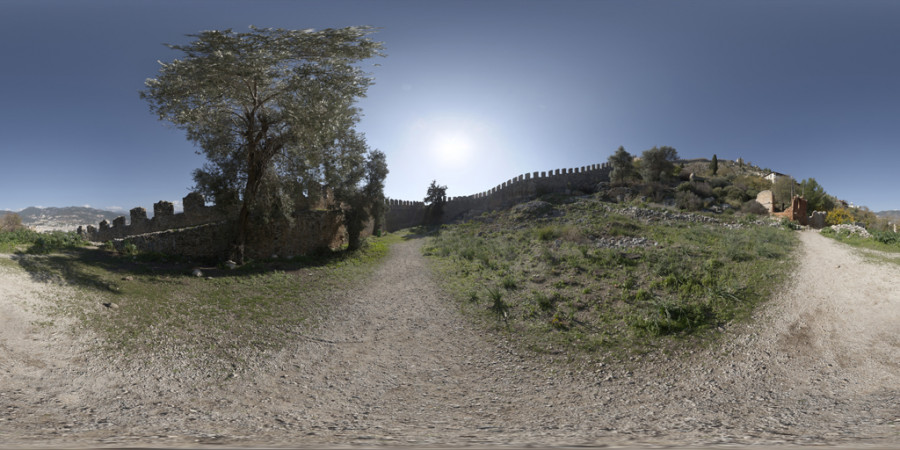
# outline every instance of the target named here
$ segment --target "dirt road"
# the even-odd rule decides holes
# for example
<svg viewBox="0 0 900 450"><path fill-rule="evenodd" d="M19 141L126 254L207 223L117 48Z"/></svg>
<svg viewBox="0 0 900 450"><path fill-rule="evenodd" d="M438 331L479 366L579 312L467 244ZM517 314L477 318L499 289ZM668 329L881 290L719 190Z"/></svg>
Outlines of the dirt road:
<svg viewBox="0 0 900 450"><path fill-rule="evenodd" d="M624 366L569 366L546 357L520 354L500 337L484 335L465 321L436 284L422 259L419 239L398 244L367 287L348 290L323 325L281 352L252 356L248 370L222 377L148 360L139 366L118 363L115 359L95 353L90 335L72 341L57 317L50 326L41 308L69 291L35 281L16 267L0 264L0 446L45 445L192 445L210 443L233 445L404 445L409 444L510 445L773 444L900 444L900 266L868 263L854 251L812 232L801 232L801 263L788 290L760 311L756 325L731 328L724 342L683 360L646 359Z"/></svg>

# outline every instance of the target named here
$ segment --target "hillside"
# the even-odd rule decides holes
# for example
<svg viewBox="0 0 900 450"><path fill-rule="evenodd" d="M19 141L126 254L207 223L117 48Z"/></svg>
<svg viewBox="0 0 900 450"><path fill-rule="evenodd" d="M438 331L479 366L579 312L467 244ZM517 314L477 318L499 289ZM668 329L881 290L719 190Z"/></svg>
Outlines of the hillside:
<svg viewBox="0 0 900 450"><path fill-rule="evenodd" d="M885 211L881 211L875 213L877 217L887 219L891 221L900 221L900 210L889 210Z"/></svg>
<svg viewBox="0 0 900 450"><path fill-rule="evenodd" d="M106 220L111 221L121 214L110 211L102 210L86 207L70 206L72 207L48 207L44 208L30 207L17 212L13 211L0 211L0 216L12 213L18 214L22 220L22 224L37 231L44 231L55 230L70 231L75 230L79 226L96 225L101 221Z"/></svg>

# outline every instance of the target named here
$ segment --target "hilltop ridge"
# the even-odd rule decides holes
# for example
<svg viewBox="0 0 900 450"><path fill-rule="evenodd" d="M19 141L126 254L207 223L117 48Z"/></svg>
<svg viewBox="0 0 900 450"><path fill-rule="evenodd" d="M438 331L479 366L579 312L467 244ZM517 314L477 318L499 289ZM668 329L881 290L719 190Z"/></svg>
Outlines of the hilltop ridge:
<svg viewBox="0 0 900 450"><path fill-rule="evenodd" d="M52 230L75 231L79 226L94 225L99 222L105 220L111 221L122 213L81 206L57 207L36 207L32 206L17 212L5 210L0 211L0 217L9 214L18 214L22 220L22 224L37 231L48 231Z"/></svg>

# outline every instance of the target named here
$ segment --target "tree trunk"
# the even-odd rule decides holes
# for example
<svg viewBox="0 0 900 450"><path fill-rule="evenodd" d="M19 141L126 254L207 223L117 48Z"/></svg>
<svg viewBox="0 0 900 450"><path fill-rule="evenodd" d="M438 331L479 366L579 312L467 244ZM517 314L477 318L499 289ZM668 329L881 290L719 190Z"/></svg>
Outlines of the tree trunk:
<svg viewBox="0 0 900 450"><path fill-rule="evenodd" d="M247 183L238 220L238 226L237 233L232 250L232 260L240 265L245 264L245 254L247 238L249 234L250 222L250 212L251 206L256 199L261 181L265 164L262 157L256 153L251 151L249 158Z"/></svg>

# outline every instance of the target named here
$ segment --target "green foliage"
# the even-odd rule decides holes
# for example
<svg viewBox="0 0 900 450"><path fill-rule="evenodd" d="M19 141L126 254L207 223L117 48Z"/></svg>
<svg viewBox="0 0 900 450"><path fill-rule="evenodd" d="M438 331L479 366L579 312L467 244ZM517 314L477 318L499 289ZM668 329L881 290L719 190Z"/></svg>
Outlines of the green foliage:
<svg viewBox="0 0 900 450"><path fill-rule="evenodd" d="M242 202L236 244L241 260L251 217L267 220L289 220L297 202L304 192L317 197L323 186L338 192L355 185L364 177L366 147L364 136L353 129L361 117L355 101L364 95L372 79L359 68L359 62L379 54L382 45L367 38L373 30L364 26L319 31L251 28L250 32L206 31L189 36L195 40L187 45L168 45L172 49L183 53L182 57L161 65L158 77L148 79L141 97L149 102L152 112L184 131L206 157L208 163L194 172L196 189L208 198Z"/></svg>
<svg viewBox="0 0 900 450"><path fill-rule="evenodd" d="M388 173L385 154L380 151L376 150L369 153L362 170L362 176L366 184L361 185L357 175L347 176L341 181L336 181L338 188L334 190L335 196L344 200L343 219L348 235L348 249L352 251L358 250L362 244L360 237L366 222L370 218L374 219L373 234L379 235L383 229L385 211L384 196L383 192L385 179Z"/></svg>
<svg viewBox="0 0 900 450"><path fill-rule="evenodd" d="M801 228L800 224L787 218L782 218L780 225L785 229L791 231L795 231L800 229Z"/></svg>
<svg viewBox="0 0 900 450"><path fill-rule="evenodd" d="M855 222L853 215L847 209L843 208L835 208L827 213L825 221L827 225L851 224Z"/></svg>
<svg viewBox="0 0 900 450"><path fill-rule="evenodd" d="M434 179L429 186L424 201L426 205L426 211L425 224L439 224L443 217L444 211L444 207L446 203L446 196L447 186L438 185Z"/></svg>
<svg viewBox="0 0 900 450"><path fill-rule="evenodd" d="M549 241L558 238L560 235L560 228L552 225L540 227L534 229L534 233L539 240L544 241Z"/></svg>
<svg viewBox="0 0 900 450"><path fill-rule="evenodd" d="M887 231L871 230L869 232L874 240L881 243L889 245L900 245L900 233L896 233L891 231Z"/></svg>
<svg viewBox="0 0 900 450"><path fill-rule="evenodd" d="M807 208L809 212L816 211L829 211L834 208L835 202L833 198L825 192L824 188L818 184L814 178L810 178L800 182L800 192L807 201Z"/></svg>
<svg viewBox="0 0 900 450"><path fill-rule="evenodd" d="M710 163L710 171L714 177L718 172L718 161L717 156L718 155L714 154Z"/></svg>
<svg viewBox="0 0 900 450"><path fill-rule="evenodd" d="M496 288L488 288L488 297L491 302L490 310L496 315L498 320L508 320L509 306L503 299L502 291Z"/></svg>
<svg viewBox="0 0 900 450"><path fill-rule="evenodd" d="M83 237L75 232L52 231L47 233L38 233L33 242L32 246L28 249L28 253L37 254L45 254L61 250L81 247L87 244Z"/></svg>
<svg viewBox="0 0 900 450"><path fill-rule="evenodd" d="M674 163L678 158L677 152L675 148L666 146L654 147L642 153L641 164L641 174L644 181L667 181L672 175L674 168Z"/></svg>
<svg viewBox="0 0 900 450"><path fill-rule="evenodd" d="M122 245L122 249L120 253L125 256L137 256L139 252L137 246L131 242L126 240Z"/></svg>
<svg viewBox="0 0 900 450"><path fill-rule="evenodd" d="M0 232L0 252L9 253L16 251L21 247L34 244L40 235L40 233L28 229L20 228L13 231L4 231Z"/></svg>
<svg viewBox="0 0 900 450"><path fill-rule="evenodd" d="M703 205L702 199L694 193L690 191L682 191L675 194L676 206L683 210L694 211L702 209Z"/></svg>
<svg viewBox="0 0 900 450"><path fill-rule="evenodd" d="M508 329L523 345L540 350L592 351L626 349L641 351L667 345L672 336L703 338L705 330L748 317L754 306L768 298L789 271L784 269L797 237L783 228L747 224L738 229L677 221L646 222L621 214L595 199L580 199L560 206L561 216L530 222L518 221L512 211L493 216L490 222L473 222L447 226L427 243L425 252L432 256L441 277L458 295L464 310L487 319L488 326L496 326L495 318L505 317ZM633 237L650 238L656 245L604 249L604 243ZM498 286L487 290L488 308L473 306L472 292L483 292L485 286Z"/></svg>
<svg viewBox="0 0 900 450"><path fill-rule="evenodd" d="M749 200L741 205L741 213L759 215L763 216L768 214L768 210L761 204L755 200Z"/></svg>
<svg viewBox="0 0 900 450"><path fill-rule="evenodd" d="M611 182L618 184L623 184L635 178L636 174L636 170L633 163L634 157L624 149L621 145L614 154L609 157L608 161L612 169L610 176Z"/></svg>
<svg viewBox="0 0 900 450"><path fill-rule="evenodd" d="M775 203L777 210L783 210L791 205L793 195L800 195L799 186L792 177L779 177L777 179L772 187Z"/></svg>
<svg viewBox="0 0 900 450"><path fill-rule="evenodd" d="M14 232L20 230L25 229L20 216L15 213L8 213L0 217L0 233L10 232Z"/></svg>

